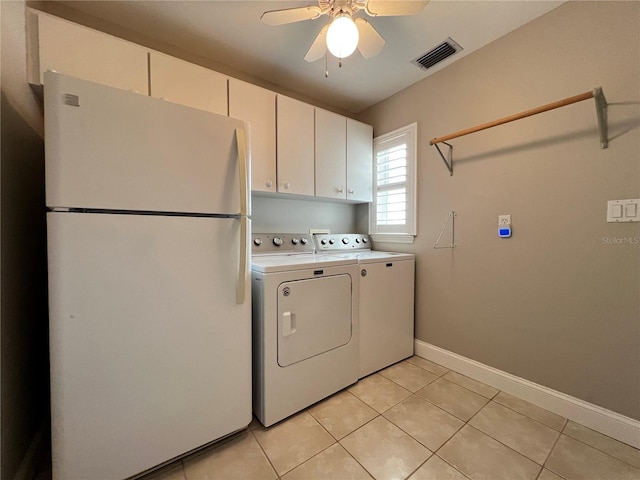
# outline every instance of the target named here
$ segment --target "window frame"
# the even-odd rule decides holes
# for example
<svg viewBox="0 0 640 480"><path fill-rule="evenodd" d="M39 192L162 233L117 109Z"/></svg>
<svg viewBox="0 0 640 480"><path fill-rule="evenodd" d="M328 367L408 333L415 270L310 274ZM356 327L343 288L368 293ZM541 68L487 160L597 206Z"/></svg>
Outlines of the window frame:
<svg viewBox="0 0 640 480"><path fill-rule="evenodd" d="M373 160L374 164L372 185L373 191L373 200L370 206L369 225L369 231L374 241L401 243L413 243L414 238L417 234L417 174L417 122L415 122L390 132L373 138ZM378 174L377 170L378 166L377 156L380 145L398 139L396 138L406 136L407 156L407 168L405 185L406 191L406 222L403 226L393 225L377 225L377 205L378 189L377 180Z"/></svg>

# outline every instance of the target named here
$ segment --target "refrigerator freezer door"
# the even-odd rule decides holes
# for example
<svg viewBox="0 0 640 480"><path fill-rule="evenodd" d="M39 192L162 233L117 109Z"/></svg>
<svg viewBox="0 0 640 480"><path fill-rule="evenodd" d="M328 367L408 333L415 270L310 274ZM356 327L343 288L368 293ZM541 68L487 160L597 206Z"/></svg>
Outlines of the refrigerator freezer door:
<svg viewBox="0 0 640 480"><path fill-rule="evenodd" d="M251 420L251 300L236 304L236 283L240 250L241 219L144 216L111 214L47 213L48 228L53 468L54 479L124 479L247 426ZM250 279L245 277L247 292Z"/></svg>
<svg viewBox="0 0 640 480"><path fill-rule="evenodd" d="M242 210L240 166L236 128L244 133L247 162L246 172L250 171L249 128L245 122L138 94L97 84L47 71L45 87L46 202L49 207L226 214L251 214Z"/></svg>

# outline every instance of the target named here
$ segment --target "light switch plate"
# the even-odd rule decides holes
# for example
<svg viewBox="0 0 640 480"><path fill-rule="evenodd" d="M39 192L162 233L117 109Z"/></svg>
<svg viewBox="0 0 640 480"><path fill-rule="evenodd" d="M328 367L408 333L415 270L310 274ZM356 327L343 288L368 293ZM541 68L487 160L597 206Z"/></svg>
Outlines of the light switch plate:
<svg viewBox="0 0 640 480"><path fill-rule="evenodd" d="M625 199L623 200L612 200L607 202L607 222L611 223L624 222L640 222L640 199Z"/></svg>

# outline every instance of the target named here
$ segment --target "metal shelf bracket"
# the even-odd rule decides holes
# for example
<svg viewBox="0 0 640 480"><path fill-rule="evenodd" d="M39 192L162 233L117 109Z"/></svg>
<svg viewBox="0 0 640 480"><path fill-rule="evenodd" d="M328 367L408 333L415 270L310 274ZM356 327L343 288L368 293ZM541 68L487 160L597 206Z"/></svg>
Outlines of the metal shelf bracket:
<svg viewBox="0 0 640 480"><path fill-rule="evenodd" d="M455 211L451 211L448 216L447 220L440 233L433 247L434 249L453 248L457 246L455 242L455 218L457 215ZM451 241L449 245L439 245L440 241L442 238L445 231L450 224L451 237Z"/></svg>
<svg viewBox="0 0 640 480"><path fill-rule="evenodd" d="M597 118L600 135L600 141L601 149L605 149L608 148L608 133L607 110L607 104L601 87L596 87L593 92L593 96L595 101Z"/></svg>
<svg viewBox="0 0 640 480"><path fill-rule="evenodd" d="M437 150L450 173L450 176L453 176L453 161L452 154L453 146L450 144L446 142L441 142L443 143L449 147L448 152L448 160L445 156L439 147L438 144L434 144Z"/></svg>

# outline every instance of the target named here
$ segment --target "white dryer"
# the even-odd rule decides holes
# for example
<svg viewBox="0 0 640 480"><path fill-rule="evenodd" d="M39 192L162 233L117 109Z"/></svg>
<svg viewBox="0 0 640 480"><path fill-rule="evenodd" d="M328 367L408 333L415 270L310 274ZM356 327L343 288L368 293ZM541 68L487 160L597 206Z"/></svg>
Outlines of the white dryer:
<svg viewBox="0 0 640 480"><path fill-rule="evenodd" d="M358 260L331 255L316 255L312 237L305 234L253 234L252 253L253 337L253 412L265 426L269 426L356 382L358 378Z"/></svg>
<svg viewBox="0 0 640 480"><path fill-rule="evenodd" d="M356 234L315 234L314 239L317 252L346 258L357 259L359 264L359 379L413 355L414 349L414 305L415 259L413 254L379 251L371 250L371 242L368 235Z"/></svg>

